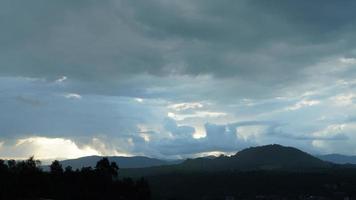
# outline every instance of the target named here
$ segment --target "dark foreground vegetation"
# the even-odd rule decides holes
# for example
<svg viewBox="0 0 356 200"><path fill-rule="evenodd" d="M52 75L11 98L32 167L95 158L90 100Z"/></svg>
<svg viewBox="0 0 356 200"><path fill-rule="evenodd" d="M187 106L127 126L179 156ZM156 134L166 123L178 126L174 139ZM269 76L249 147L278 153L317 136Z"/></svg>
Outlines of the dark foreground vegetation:
<svg viewBox="0 0 356 200"><path fill-rule="evenodd" d="M234 155L230 156L222 156L214 158L205 158L189 159L178 165L163 166L138 169L124 169L120 172L122 176L138 177L145 176L149 182L153 199L175 199L179 200L192 199L200 199L204 200L213 199L290 199L340 199L345 200L352 199L356 199L356 165L339 165L323 161L307 153L295 148L278 145L267 145L264 146L248 148L240 151Z"/></svg>
<svg viewBox="0 0 356 200"><path fill-rule="evenodd" d="M264 146L245 149L232 156L222 156L214 158L205 158L189 159L179 164L145 168L119 169L115 162L110 162L108 158L104 158L98 161L94 168L86 167L74 171L70 166L63 169L60 162L56 161L49 166L48 171L41 170L37 161L32 158L25 161L0 161L0 200L27 199L36 200L40 199L71 200L92 200L96 199L105 200L117 199L122 200L144 200L148 199L161 200L222 200L255 199L286 200L290 199L297 200L349 200L356 199L356 165L340 165L322 161L306 153L294 148L277 145ZM122 177L136 177L135 179Z"/></svg>
<svg viewBox="0 0 356 200"><path fill-rule="evenodd" d="M345 200L356 199L356 170L352 169L338 169L336 170L326 170L319 172L301 172L279 171L267 170L269 171L235 171L180 173L174 173L158 175L147 177L151 187L153 199L188 200L198 199L203 200L262 199L301 199L316 199L325 200L329 199L336 200Z"/></svg>
<svg viewBox="0 0 356 200"><path fill-rule="evenodd" d="M88 167L73 171L71 167L66 167L64 170L58 161L54 161L50 167L50 172L44 172L39 166L40 162L32 157L25 161L21 161L17 162L13 160L6 161L0 160L0 200L33 199L80 200L107 200L114 199L141 200L150 199L150 191L147 182L143 179L134 180L127 178L120 180L118 178L118 167L114 161L110 163L108 159L104 158L97 163L95 168Z"/></svg>

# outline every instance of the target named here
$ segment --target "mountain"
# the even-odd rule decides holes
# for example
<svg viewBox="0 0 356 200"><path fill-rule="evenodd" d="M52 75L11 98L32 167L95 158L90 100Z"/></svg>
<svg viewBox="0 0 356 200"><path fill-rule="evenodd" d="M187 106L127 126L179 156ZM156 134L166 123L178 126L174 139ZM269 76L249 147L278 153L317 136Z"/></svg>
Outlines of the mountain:
<svg viewBox="0 0 356 200"><path fill-rule="evenodd" d="M253 147L245 149L239 152L234 155L229 157L225 156L221 156L214 159L193 159L185 161L183 165L194 168L217 169L259 170L262 169L302 169L323 168L328 167L332 164L319 159L313 156L298 149L291 147L287 147L275 144L273 145L269 145L257 147Z"/></svg>
<svg viewBox="0 0 356 200"><path fill-rule="evenodd" d="M322 160L339 164L356 164L356 156L350 156L338 154L328 154L326 155L318 155L317 157Z"/></svg>
<svg viewBox="0 0 356 200"><path fill-rule="evenodd" d="M140 156L129 157L117 156L112 156L107 158L112 162L116 162L119 166L121 168L142 168L156 166L166 165L177 164L183 161L178 160L170 161L169 161L152 158ZM83 157L75 159L72 159L60 161L63 167L70 166L74 169L79 169L83 167L95 167L96 163L102 158L104 157L100 156L86 156L88 157Z"/></svg>
<svg viewBox="0 0 356 200"><path fill-rule="evenodd" d="M241 171L264 170L302 171L323 169L327 169L336 165L319 159L307 153L292 147L287 147L275 144L248 148L241 151L232 156L220 156L215 158L207 157L192 159L188 159L180 164L165 166L161 166L138 169L126 169L121 171L124 176L147 176L180 172L206 172L229 171Z"/></svg>
<svg viewBox="0 0 356 200"><path fill-rule="evenodd" d="M269 145L258 147L254 147L243 150L234 155L236 162L241 168L246 169L252 169L250 168L259 169L302 169L323 168L328 167L332 164L319 159L311 155L296 148L292 147L287 147L275 144L273 145Z"/></svg>

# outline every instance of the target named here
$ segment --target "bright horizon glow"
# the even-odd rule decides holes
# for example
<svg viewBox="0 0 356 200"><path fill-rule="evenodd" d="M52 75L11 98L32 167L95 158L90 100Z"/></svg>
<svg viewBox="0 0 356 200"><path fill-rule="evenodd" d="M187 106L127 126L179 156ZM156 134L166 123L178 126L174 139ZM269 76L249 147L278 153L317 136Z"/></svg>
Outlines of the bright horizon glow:
<svg viewBox="0 0 356 200"><path fill-rule="evenodd" d="M33 156L37 159L43 160L58 159L70 159L94 155L101 155L98 151L89 146L78 147L74 142L68 139L58 138L33 137L26 138L17 140L15 146L5 146L3 142L0 146L0 151L8 155L6 156L1 156L1 158L22 160Z"/></svg>

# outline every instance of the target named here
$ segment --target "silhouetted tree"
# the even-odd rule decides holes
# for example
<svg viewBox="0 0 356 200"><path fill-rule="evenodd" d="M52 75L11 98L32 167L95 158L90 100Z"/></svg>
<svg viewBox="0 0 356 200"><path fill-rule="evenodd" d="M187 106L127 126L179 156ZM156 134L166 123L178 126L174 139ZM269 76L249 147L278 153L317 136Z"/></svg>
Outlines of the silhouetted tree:
<svg viewBox="0 0 356 200"><path fill-rule="evenodd" d="M82 167L80 171L80 172L85 173L91 173L93 171L92 167L88 166L90 167Z"/></svg>
<svg viewBox="0 0 356 200"><path fill-rule="evenodd" d="M52 161L49 172L43 171L39 168L40 162L34 159L34 157L30 157L29 159L22 161L11 160L6 163L4 160L0 160L0 200L5 199L45 199L68 200L89 200L114 199L141 200L150 199L148 183L140 181L136 182L131 179L127 182L112 178L117 176L118 166L113 161L111 164L107 158L100 160L97 164L94 171L91 167L84 167L80 170L73 171L70 166L66 167L65 173L59 161Z"/></svg>
<svg viewBox="0 0 356 200"><path fill-rule="evenodd" d="M5 161L0 159L0 172L3 171L7 171L8 170L8 166L6 165Z"/></svg>
<svg viewBox="0 0 356 200"><path fill-rule="evenodd" d="M110 167L110 162L108 158L106 157L103 158L97 162L95 169L101 171L108 170Z"/></svg>
<svg viewBox="0 0 356 200"><path fill-rule="evenodd" d="M118 172L119 168L117 164L115 163L117 162L111 162L110 167L112 176L115 177L119 176L118 175Z"/></svg>
<svg viewBox="0 0 356 200"><path fill-rule="evenodd" d="M111 164L109 160L107 157L105 157L98 161L95 168L98 172L110 177L111 178L117 178L118 174L118 172L119 168L115 162L111 162Z"/></svg>
<svg viewBox="0 0 356 200"><path fill-rule="evenodd" d="M51 174L55 175L59 175L63 174L63 170L62 166L58 160L55 160L55 162L54 160L50 166L50 170Z"/></svg>
<svg viewBox="0 0 356 200"><path fill-rule="evenodd" d="M13 171L15 171L16 165L16 161L14 160L9 160L7 161L8 167L9 169Z"/></svg>
<svg viewBox="0 0 356 200"><path fill-rule="evenodd" d="M72 173L73 171L73 170L71 166L67 166L66 168L65 166L65 173Z"/></svg>
<svg viewBox="0 0 356 200"><path fill-rule="evenodd" d="M17 162L15 168L20 172L25 173L29 173L36 172L42 170L39 167L41 163L39 160L35 160L33 155L30 158L24 161Z"/></svg>

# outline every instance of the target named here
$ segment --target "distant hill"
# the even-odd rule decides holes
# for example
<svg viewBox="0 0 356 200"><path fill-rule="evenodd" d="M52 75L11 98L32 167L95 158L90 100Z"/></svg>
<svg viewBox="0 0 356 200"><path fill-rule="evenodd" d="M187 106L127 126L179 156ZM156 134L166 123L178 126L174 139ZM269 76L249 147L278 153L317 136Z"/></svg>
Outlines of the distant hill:
<svg viewBox="0 0 356 200"><path fill-rule="evenodd" d="M356 156L350 156L338 154L329 154L325 155L321 155L315 156L322 160L339 164L356 164Z"/></svg>
<svg viewBox="0 0 356 200"><path fill-rule="evenodd" d="M253 147L245 149L239 152L234 155L229 157L225 156L221 156L214 159L191 159L184 162L183 165L194 168L217 169L236 169L240 170L281 169L302 169L323 168L328 167L332 164L319 159L313 156L298 149L291 147L287 147L275 144L273 145L269 145L257 147Z"/></svg>
<svg viewBox="0 0 356 200"><path fill-rule="evenodd" d="M177 164L183 161L178 160L172 161L163 160L152 158L140 156L129 157L117 156L110 156L112 157L108 157L111 162L116 162L119 166L121 168L142 168L156 166L166 165ZM74 169L79 169L83 167L95 167L96 163L103 157L101 156L86 156L88 157L83 157L75 159L72 159L60 161L63 167L70 166Z"/></svg>
<svg viewBox="0 0 356 200"><path fill-rule="evenodd" d="M206 157L197 158L193 159L169 161L140 156L130 157L124 157L120 156L108 157L110 161L118 163L122 175L127 176L146 176L165 173L183 172L192 171L216 171L237 170L241 171L258 170L278 170L297 171L302 170L325 169L338 166L338 165L332 163L343 164L349 163L352 164L356 164L356 156L346 156L334 154L316 157L311 155L296 148L275 144L249 148L242 150L232 156ZM91 167L95 167L96 163L103 157L100 156L89 156L76 159L66 160L60 161L63 167L71 166L75 169L91 166Z"/></svg>
<svg viewBox="0 0 356 200"><path fill-rule="evenodd" d="M263 170L273 170L296 171L302 171L322 169L326 169L335 166L332 163L324 161L298 149L274 144L275 145L270 145L248 148L241 151L232 156L221 156L214 158L205 158L188 159L182 163L174 165L153 167L138 169L129 169L121 171L123 175L130 176L147 176L168 173L196 171L202 172L217 171L240 171Z"/></svg>

